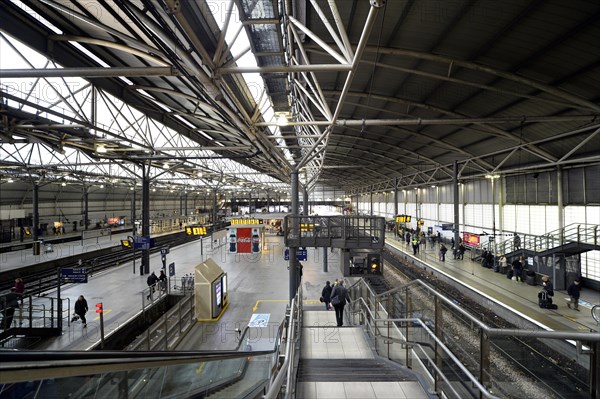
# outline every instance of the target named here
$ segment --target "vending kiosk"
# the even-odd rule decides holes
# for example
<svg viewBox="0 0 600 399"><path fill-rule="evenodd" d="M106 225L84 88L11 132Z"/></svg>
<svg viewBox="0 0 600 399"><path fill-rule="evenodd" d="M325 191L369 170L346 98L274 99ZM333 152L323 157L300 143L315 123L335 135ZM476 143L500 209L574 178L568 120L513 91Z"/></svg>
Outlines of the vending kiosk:
<svg viewBox="0 0 600 399"><path fill-rule="evenodd" d="M210 258L195 267L195 316L197 321L211 321L220 317L228 305L227 275L219 265Z"/></svg>
<svg viewBox="0 0 600 399"><path fill-rule="evenodd" d="M231 224L228 230L228 252L231 253L243 254L260 253L264 243L264 225L262 219L248 218L239 218L235 219L231 219Z"/></svg>

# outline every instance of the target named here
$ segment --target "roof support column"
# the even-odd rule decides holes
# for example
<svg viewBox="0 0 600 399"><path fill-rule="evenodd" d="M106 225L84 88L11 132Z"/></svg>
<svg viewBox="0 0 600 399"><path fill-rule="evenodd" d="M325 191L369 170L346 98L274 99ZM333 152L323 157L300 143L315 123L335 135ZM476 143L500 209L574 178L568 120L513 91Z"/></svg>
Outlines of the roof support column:
<svg viewBox="0 0 600 399"><path fill-rule="evenodd" d="M150 183L150 179L149 175L150 171L150 166L142 165L143 172L142 177L142 236L149 241L150 233ZM150 249L142 249L142 261L140 267L140 275L149 274L150 272Z"/></svg>
<svg viewBox="0 0 600 399"><path fill-rule="evenodd" d="M135 221L136 223L136 192L134 189L132 193L131 204L131 209L132 229L132 236L134 237L137 235Z"/></svg>
<svg viewBox="0 0 600 399"><path fill-rule="evenodd" d="M84 185L83 188L83 199L82 197L83 205L83 212L82 216L83 230L88 230L89 226L89 187Z"/></svg>
<svg viewBox="0 0 600 399"><path fill-rule="evenodd" d="M564 210L563 195L562 172L562 168L559 164L557 167L557 198L558 220L558 226L560 233L559 239L559 243L562 247L564 238ZM557 281L554 278L553 281Z"/></svg>
<svg viewBox="0 0 600 399"><path fill-rule="evenodd" d="M290 302L295 296L298 287L300 283L297 267L298 263L297 258L297 247L289 246L289 259L288 263L289 277L289 298ZM299 182L297 169L293 169L291 173L291 214L295 216L299 216L298 189ZM299 219L295 217L292 220L291 230L295 232L299 232Z"/></svg>
<svg viewBox="0 0 600 399"><path fill-rule="evenodd" d="M35 247L35 243L39 238L39 207L38 209L39 201L39 186L37 182L34 182L33 187L32 199L33 227L33 235L34 249Z"/></svg>
<svg viewBox="0 0 600 399"><path fill-rule="evenodd" d="M308 216L309 214L309 210L308 197L309 199L308 192L306 186L304 186L302 192L303 190L303 214L304 216Z"/></svg>
<svg viewBox="0 0 600 399"><path fill-rule="evenodd" d="M217 228L217 190L215 187L212 191L212 217L214 228Z"/></svg>
<svg viewBox="0 0 600 399"><path fill-rule="evenodd" d="M454 228L453 232L454 242L456 246L459 244L459 231L460 227L459 220L459 196L458 173L458 165L456 159L453 162L453 193L454 215Z"/></svg>
<svg viewBox="0 0 600 399"><path fill-rule="evenodd" d="M373 216L373 192L374 188L372 184L370 187L370 204L369 215L372 216Z"/></svg>
<svg viewBox="0 0 600 399"><path fill-rule="evenodd" d="M394 219L399 214L398 211L398 202L399 198L398 197L398 178L395 178L394 181Z"/></svg>

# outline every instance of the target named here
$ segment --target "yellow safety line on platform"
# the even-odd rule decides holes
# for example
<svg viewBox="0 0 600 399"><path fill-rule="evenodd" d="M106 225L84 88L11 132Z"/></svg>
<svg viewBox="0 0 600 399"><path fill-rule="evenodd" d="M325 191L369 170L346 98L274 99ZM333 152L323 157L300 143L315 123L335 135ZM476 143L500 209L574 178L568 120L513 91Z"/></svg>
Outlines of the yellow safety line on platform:
<svg viewBox="0 0 600 399"><path fill-rule="evenodd" d="M286 302L290 302L287 300L257 300L253 308L252 307L253 311L256 311L258 308L260 302L270 302L274 303L279 302L279 303Z"/></svg>
<svg viewBox="0 0 600 399"><path fill-rule="evenodd" d="M317 304L321 303L320 300L316 300L313 299L309 300L304 300L303 303L306 304Z"/></svg>
<svg viewBox="0 0 600 399"><path fill-rule="evenodd" d="M111 312L113 310L107 309L105 309L103 310L104 314L105 315ZM92 320L95 321L100 319L100 318L99 314L98 316L97 316Z"/></svg>
<svg viewBox="0 0 600 399"><path fill-rule="evenodd" d="M260 302L290 302L287 300L257 300L253 308L253 311L256 311L258 308ZM318 300L314 300L310 299L308 300L303 300L303 303L307 304L311 304L320 303L320 301Z"/></svg>
<svg viewBox="0 0 600 399"><path fill-rule="evenodd" d="M225 306L220 313L217 318L213 319L198 319L195 321L200 322L215 322L219 321L219 320L224 313L227 308L228 308L229 304L229 302L227 302Z"/></svg>

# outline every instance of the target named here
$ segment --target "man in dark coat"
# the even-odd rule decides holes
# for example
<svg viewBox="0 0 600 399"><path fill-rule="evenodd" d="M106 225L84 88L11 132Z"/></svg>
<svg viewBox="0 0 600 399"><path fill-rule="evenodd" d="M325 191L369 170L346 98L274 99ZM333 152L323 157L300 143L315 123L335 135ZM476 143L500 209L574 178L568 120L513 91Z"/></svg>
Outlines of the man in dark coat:
<svg viewBox="0 0 600 399"><path fill-rule="evenodd" d="M147 299L149 300L151 296L151 295L155 290L156 285L159 280L154 271L148 276L147 280L147 284L149 288L149 295L147 295Z"/></svg>
<svg viewBox="0 0 600 399"><path fill-rule="evenodd" d="M567 292L570 297L570 302L566 304L570 309L572 304L573 305L573 309L577 311L579 311L578 306L578 304L580 296L581 285L579 279L575 279L572 284L568 287Z"/></svg>
<svg viewBox="0 0 600 399"><path fill-rule="evenodd" d="M8 293L2 298L0 298L0 305L2 308L2 313L3 317L2 321L1 326L3 330L7 330L11 328L12 322L16 308L18 308L20 295L16 292L16 288L12 287L9 293Z"/></svg>
<svg viewBox="0 0 600 399"><path fill-rule="evenodd" d="M337 326L343 326L343 315L344 309L346 302L350 302L350 298L347 289L343 285L343 280L340 280L338 284L333 288L331 295L331 301L334 307L336 315Z"/></svg>
<svg viewBox="0 0 600 399"><path fill-rule="evenodd" d="M75 303L74 309L74 313L79 316L82 322L83 326L83 328L87 328L87 324L86 317L85 316L88 310L88 304L86 300L83 295L80 295Z"/></svg>
<svg viewBox="0 0 600 399"><path fill-rule="evenodd" d="M516 258L515 259L512 263L513 273L517 282L519 281L523 282L522 274L523 268L523 260L521 255L520 257Z"/></svg>
<svg viewBox="0 0 600 399"><path fill-rule="evenodd" d="M321 296L326 307L326 310L331 310L331 304L330 306L331 300L331 296L333 287L330 285L330 281L326 281L326 285L323 287L322 291Z"/></svg>

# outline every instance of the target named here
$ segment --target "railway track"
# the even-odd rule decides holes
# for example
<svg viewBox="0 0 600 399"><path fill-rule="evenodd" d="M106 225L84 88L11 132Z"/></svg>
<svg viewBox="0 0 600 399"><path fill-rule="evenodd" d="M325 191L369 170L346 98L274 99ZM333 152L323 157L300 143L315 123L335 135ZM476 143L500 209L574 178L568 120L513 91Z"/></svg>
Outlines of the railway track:
<svg viewBox="0 0 600 399"><path fill-rule="evenodd" d="M44 296L46 292L56 288L58 276L57 268L68 268L85 267L90 276L115 266L138 259L142 257L142 251L135 252L131 249L123 249L116 246L107 249L90 252L83 254L41 263L6 272L0 274L0 292L7 292L14 284L14 278L21 277L26 283L26 295L37 296ZM188 236L183 232L176 233L155 237L155 246L149 250L151 254L159 252L161 248L168 247L172 248L200 238L199 236ZM83 260L79 266L79 259Z"/></svg>
<svg viewBox="0 0 600 399"><path fill-rule="evenodd" d="M510 398L521 398L525 395L530 398L589 398L590 387L587 383L588 371L572 359L568 358L547 345L541 340L533 337L526 339L510 337L502 340L494 339L491 343L491 360L494 380L493 391L500 396ZM406 263L386 249L383 254L385 263L384 276L370 276L366 278L375 293L380 294L397 286L416 279L421 279L465 310L494 328L519 328L490 311L462 293L466 287L455 287L436 278L428 271ZM465 322L457 315L451 314L448 321L444 317L443 340L449 347L455 348L455 353L464 365L473 371L478 369L478 351L479 339L477 334L464 328ZM422 306L422 311L416 310L409 316L425 318L424 322L434 324L434 319L427 320L428 315L432 314L426 303L416 303L417 307ZM391 317L398 318L408 317L401 301L397 301L393 308ZM465 380L458 372L453 380L458 383ZM450 375L456 372L447 364L444 368ZM518 386L512 386L511 381L517 381ZM466 390L471 391L470 387L462 386Z"/></svg>

